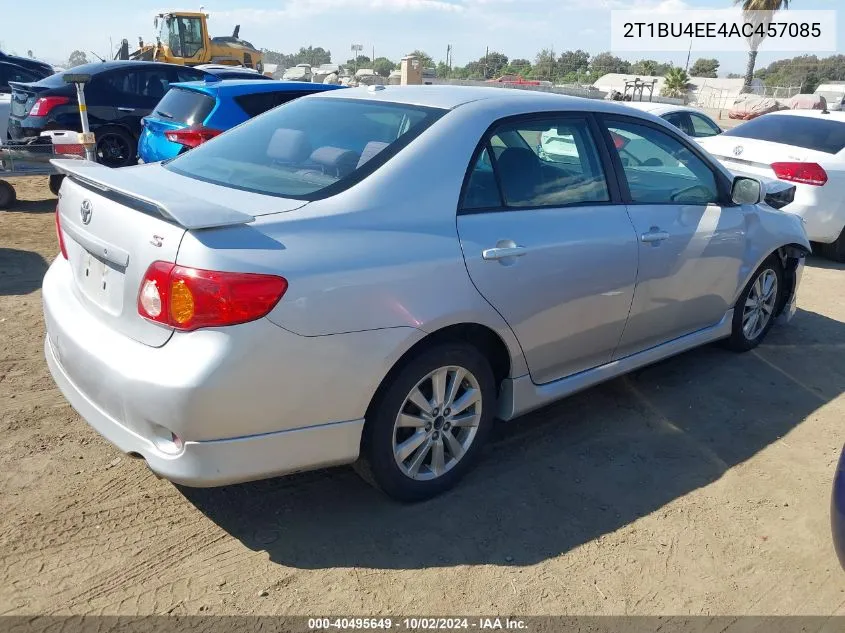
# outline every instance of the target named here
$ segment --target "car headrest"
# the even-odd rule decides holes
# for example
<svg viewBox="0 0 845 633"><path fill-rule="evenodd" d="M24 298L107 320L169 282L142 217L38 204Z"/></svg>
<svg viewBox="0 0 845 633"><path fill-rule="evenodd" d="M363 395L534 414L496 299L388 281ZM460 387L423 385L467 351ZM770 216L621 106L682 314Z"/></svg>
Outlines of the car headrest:
<svg viewBox="0 0 845 633"><path fill-rule="evenodd" d="M367 143L362 152L357 164L357 168L359 168L389 145L387 142L372 141Z"/></svg>
<svg viewBox="0 0 845 633"><path fill-rule="evenodd" d="M325 172L332 173L340 177L347 175L356 169L359 159L359 155L355 152L351 150L330 146L325 146L317 149L310 155L310 161L318 165L323 168Z"/></svg>
<svg viewBox="0 0 845 633"><path fill-rule="evenodd" d="M540 163L537 156L532 150L525 148L506 148L497 158L496 163L507 204L530 204L542 183L542 175Z"/></svg>
<svg viewBox="0 0 845 633"><path fill-rule="evenodd" d="M311 145L304 131L285 128L280 128L274 132L268 144L267 151L267 156L272 159L284 162L295 163L302 163L308 158L311 153Z"/></svg>

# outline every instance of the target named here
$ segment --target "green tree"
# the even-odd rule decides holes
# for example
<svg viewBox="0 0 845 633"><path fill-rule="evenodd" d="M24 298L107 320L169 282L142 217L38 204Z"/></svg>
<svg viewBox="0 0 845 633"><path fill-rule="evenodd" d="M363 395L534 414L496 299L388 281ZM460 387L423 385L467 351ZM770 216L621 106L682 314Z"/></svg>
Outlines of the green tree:
<svg viewBox="0 0 845 633"><path fill-rule="evenodd" d="M557 59L554 50L547 49L543 49L537 53L531 73L531 77L535 79L547 80L552 81L558 77L558 68Z"/></svg>
<svg viewBox="0 0 845 633"><path fill-rule="evenodd" d="M687 95L689 80L689 76L684 69L677 67L669 70L665 76L665 82L660 94L662 96L679 98Z"/></svg>
<svg viewBox="0 0 845 633"><path fill-rule="evenodd" d="M415 50L408 55L413 55L417 57L420 61L423 68L429 68L436 67L432 57L426 53L419 50Z"/></svg>
<svg viewBox="0 0 845 633"><path fill-rule="evenodd" d="M589 67L590 57L589 53L579 49L574 51L566 51L561 54L557 61L557 70L559 75L561 74L565 75L571 73L579 74L586 71Z"/></svg>
<svg viewBox="0 0 845 633"><path fill-rule="evenodd" d="M482 75L484 79L490 79L498 77L502 75L504 70L508 64L508 57L502 53L496 52L490 52L478 60L479 67L482 69Z"/></svg>
<svg viewBox="0 0 845 633"><path fill-rule="evenodd" d="M346 66L359 69L362 68L367 68L372 67L371 60L368 56L364 55L359 55L356 62L356 58L352 58L348 59L345 65Z"/></svg>
<svg viewBox="0 0 845 633"><path fill-rule="evenodd" d="M590 66L590 71L595 75L599 76L609 73L628 73L631 68L631 63L616 56L609 52L603 52L593 57Z"/></svg>
<svg viewBox="0 0 845 633"><path fill-rule="evenodd" d="M749 92L753 81L758 49L765 36L766 27L771 23L775 12L788 9L790 0L733 0L734 6L741 6L745 23L751 24L755 26L764 26L762 35L755 34L747 40L749 47L748 58L744 80L743 91Z"/></svg>
<svg viewBox="0 0 845 633"><path fill-rule="evenodd" d="M396 64L390 60L384 57L374 59L372 64L374 72L383 77L388 77L393 70L397 68Z"/></svg>
<svg viewBox="0 0 845 633"><path fill-rule="evenodd" d="M87 57L84 51L74 50L70 55L68 61L68 68L71 68L88 63Z"/></svg>
<svg viewBox="0 0 845 633"><path fill-rule="evenodd" d="M718 60L714 58L698 58L691 68L690 71L691 76L698 77L716 78L718 69L720 64Z"/></svg>
<svg viewBox="0 0 845 633"><path fill-rule="evenodd" d="M630 72L634 74L641 75L653 76L657 75L660 63L655 60L645 59L633 63L630 68Z"/></svg>

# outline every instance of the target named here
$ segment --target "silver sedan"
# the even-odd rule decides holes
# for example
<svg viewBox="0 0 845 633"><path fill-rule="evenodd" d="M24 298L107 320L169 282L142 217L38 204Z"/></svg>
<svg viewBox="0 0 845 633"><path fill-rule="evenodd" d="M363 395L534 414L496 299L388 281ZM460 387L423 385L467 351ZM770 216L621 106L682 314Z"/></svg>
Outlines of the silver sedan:
<svg viewBox="0 0 845 633"><path fill-rule="evenodd" d="M409 501L430 497L453 485L475 462L496 418L506 421L602 381L714 340L742 352L759 344L776 320L790 320L809 244L800 219L765 205L758 180L733 176L699 146L658 117L612 103L500 88L378 86L309 96L270 111L169 162L117 169L79 161L54 161L66 176L55 216L61 251L44 278L45 352L53 377L74 408L121 451L143 458L158 475L186 485L210 487L349 462L390 496ZM561 141L559 152L540 143L550 132Z"/></svg>

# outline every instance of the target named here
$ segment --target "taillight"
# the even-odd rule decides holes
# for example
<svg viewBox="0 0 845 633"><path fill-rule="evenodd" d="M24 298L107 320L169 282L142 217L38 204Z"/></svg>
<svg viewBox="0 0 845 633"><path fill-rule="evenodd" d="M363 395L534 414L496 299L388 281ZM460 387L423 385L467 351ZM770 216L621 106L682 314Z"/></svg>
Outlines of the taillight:
<svg viewBox="0 0 845 633"><path fill-rule="evenodd" d="M42 97L37 99L29 113L30 116L45 116L51 112L56 107L67 104L71 100L67 97L59 96L54 96L50 97Z"/></svg>
<svg viewBox="0 0 845 633"><path fill-rule="evenodd" d="M190 148L196 147L216 136L222 133L222 130L204 127L198 127L194 128L187 128L165 132L165 136L169 141L177 143Z"/></svg>
<svg viewBox="0 0 845 633"><path fill-rule="evenodd" d="M60 247L61 255L66 259L68 259L68 256L62 233L60 218L59 205L57 204L55 212L55 224L58 242Z"/></svg>
<svg viewBox="0 0 845 633"><path fill-rule="evenodd" d="M624 148L627 144L629 140L621 135L612 131L610 132L615 148L618 150Z"/></svg>
<svg viewBox="0 0 845 633"><path fill-rule="evenodd" d="M151 264L144 276L139 290L137 308L142 317L184 331L194 330L199 328L225 326L253 321L268 314L286 292L288 285L287 280L279 276L249 273L237 273L205 270L181 266L166 262L156 261Z"/></svg>
<svg viewBox="0 0 845 633"><path fill-rule="evenodd" d="M770 165L778 179L787 181L819 186L824 185L828 179L826 172L821 165L815 163L793 162L777 162Z"/></svg>

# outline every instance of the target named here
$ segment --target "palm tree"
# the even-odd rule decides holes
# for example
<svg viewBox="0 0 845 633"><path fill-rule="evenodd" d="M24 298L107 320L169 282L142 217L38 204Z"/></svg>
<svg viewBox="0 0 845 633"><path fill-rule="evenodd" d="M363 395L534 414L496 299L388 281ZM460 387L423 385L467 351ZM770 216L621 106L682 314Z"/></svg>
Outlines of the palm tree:
<svg viewBox="0 0 845 633"><path fill-rule="evenodd" d="M673 97L677 98L682 97L686 97L688 88L689 76L685 70L679 67L673 67L666 73L664 85L661 91L661 96Z"/></svg>
<svg viewBox="0 0 845 633"><path fill-rule="evenodd" d="M754 73L758 49L764 38L766 28L771 22L774 15L777 11L788 9L790 0L733 0L734 6L741 6L745 22L756 26L763 25L764 36L755 35L748 39L749 47L748 60L744 79L743 92L750 92Z"/></svg>

